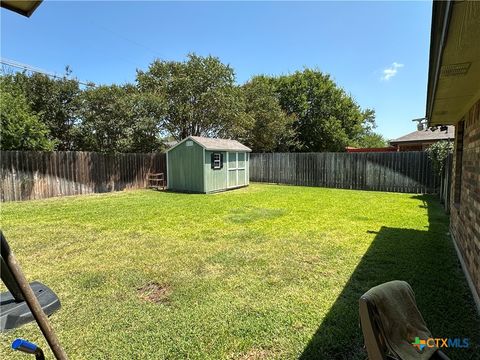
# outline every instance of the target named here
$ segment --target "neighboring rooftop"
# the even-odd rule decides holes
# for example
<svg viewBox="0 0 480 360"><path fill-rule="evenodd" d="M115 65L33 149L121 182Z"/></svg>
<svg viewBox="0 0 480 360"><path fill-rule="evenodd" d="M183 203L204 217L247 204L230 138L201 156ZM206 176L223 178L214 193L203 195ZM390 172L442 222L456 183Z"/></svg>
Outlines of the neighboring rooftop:
<svg viewBox="0 0 480 360"><path fill-rule="evenodd" d="M426 142L443 140L454 139L455 130L453 126L447 126L447 130L443 130L439 127L435 130L428 129L419 131L415 131L406 135L396 139L390 140L390 144L394 144L408 142L421 142L426 141Z"/></svg>
<svg viewBox="0 0 480 360"><path fill-rule="evenodd" d="M181 143L189 139L194 141L207 150L222 151L232 151L251 152L252 150L246 146L242 144L236 140L227 139L211 138L195 136L190 136L170 148L169 150Z"/></svg>

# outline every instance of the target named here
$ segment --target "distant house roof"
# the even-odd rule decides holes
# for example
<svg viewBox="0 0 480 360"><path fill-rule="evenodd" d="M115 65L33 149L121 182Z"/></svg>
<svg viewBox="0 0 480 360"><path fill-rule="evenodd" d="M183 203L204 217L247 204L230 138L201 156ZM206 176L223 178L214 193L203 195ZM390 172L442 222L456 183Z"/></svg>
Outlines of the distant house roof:
<svg viewBox="0 0 480 360"><path fill-rule="evenodd" d="M439 127L435 130L430 130L430 129L418 131L413 132L399 138L390 141L390 144L394 145L395 144L409 142L426 142L437 141L441 140L454 139L454 126L447 126L447 129L442 131Z"/></svg>
<svg viewBox="0 0 480 360"><path fill-rule="evenodd" d="M0 2L0 6L7 9L18 13L24 16L29 17L30 17L37 7L41 4L42 0L37 1L21 0L3 0Z"/></svg>
<svg viewBox="0 0 480 360"><path fill-rule="evenodd" d="M187 140L192 140L207 150L220 151L230 151L251 152L252 150L246 146L235 140L227 139L212 138L193 136L189 136L171 147L168 151L174 148L180 144Z"/></svg>

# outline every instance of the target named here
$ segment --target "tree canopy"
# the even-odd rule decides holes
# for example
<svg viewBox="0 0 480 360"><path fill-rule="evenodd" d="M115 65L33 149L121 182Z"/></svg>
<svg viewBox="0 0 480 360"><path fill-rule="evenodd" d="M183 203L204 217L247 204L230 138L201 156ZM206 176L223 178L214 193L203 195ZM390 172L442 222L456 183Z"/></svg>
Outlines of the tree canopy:
<svg viewBox="0 0 480 360"><path fill-rule="evenodd" d="M388 146L388 142L382 135L372 132L367 132L355 143L352 144L363 148L379 148L386 147Z"/></svg>
<svg viewBox="0 0 480 360"><path fill-rule="evenodd" d="M210 56L202 57L191 53L185 62L155 60L149 67L147 71L137 71L137 82L140 92L149 93L166 100L166 111L157 114L163 129L178 141L190 135L198 136L219 137L239 136L249 125L249 118L245 116L244 107L245 109L244 99L240 90L235 84L235 76L232 68L220 62L218 58Z"/></svg>
<svg viewBox="0 0 480 360"><path fill-rule="evenodd" d="M81 92L77 80L67 78L70 73L68 67L64 76L58 78L54 78L41 74L34 74L28 75L24 72L20 72L3 77L5 82L19 91L24 95L28 103L29 108L48 129L48 139L54 142L56 150L68 150L74 147L72 136L72 132L76 121L76 117L80 104L78 100Z"/></svg>
<svg viewBox="0 0 480 360"><path fill-rule="evenodd" d="M158 104L150 97L141 93L132 85L119 86L112 85L110 86L102 86L88 89L82 93L81 100L83 105L78 114L81 121L76 128L76 146L80 149L87 149L91 151L108 152L146 152L157 151L162 147L158 135L160 128L155 116L162 107L162 104Z"/></svg>
<svg viewBox="0 0 480 360"><path fill-rule="evenodd" d="M190 135L213 137L236 138L258 152L281 151L344 151L346 146L378 147L384 145L384 139L375 132L375 112L370 109L362 109L352 96L336 84L330 76L316 69L308 69L281 76L255 76L242 85L237 84L233 69L216 57L191 54L183 61L154 60L145 71L137 70L136 82L132 84L81 87L68 68L64 76L53 78L41 74L15 73L1 76L2 106L2 149L79 150L105 152L146 152L162 150L163 140L169 138L180 140Z"/></svg>
<svg viewBox="0 0 480 360"><path fill-rule="evenodd" d="M273 79L276 85L281 107L286 113L295 117L294 127L298 137L298 146L292 150L313 152L318 151L344 151L345 147L360 140L374 125L375 114L373 110L369 109L362 110L355 100L334 82L329 75L313 69L307 69Z"/></svg>
<svg viewBox="0 0 480 360"><path fill-rule="evenodd" d="M0 81L0 127L1 131L0 142L0 150L38 150L49 151L53 149L55 144L50 138L47 126L41 122L38 116L32 112L28 105L25 95L2 78Z"/></svg>
<svg viewBox="0 0 480 360"><path fill-rule="evenodd" d="M243 140L254 152L287 151L295 146L295 133L292 126L295 119L294 115L289 115L284 111L280 105L274 82L269 78L262 76L258 76L253 78L242 87L243 92L246 100L246 106L245 110L247 114L252 120L252 127L247 133Z"/></svg>

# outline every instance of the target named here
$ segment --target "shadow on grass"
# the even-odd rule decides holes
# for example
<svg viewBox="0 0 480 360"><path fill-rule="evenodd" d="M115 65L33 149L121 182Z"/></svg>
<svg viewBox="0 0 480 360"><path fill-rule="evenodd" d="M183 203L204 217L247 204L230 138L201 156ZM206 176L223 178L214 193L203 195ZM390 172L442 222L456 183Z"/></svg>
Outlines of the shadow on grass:
<svg viewBox="0 0 480 360"><path fill-rule="evenodd" d="M445 353L455 359L477 359L480 352L480 318L476 312L473 301L459 263L451 240L448 234L448 220L435 197L423 195L414 197L423 201L422 207L428 208L429 226L424 230L382 227L357 266L343 290L327 314L301 355L299 359L364 359L368 356L363 348L363 338L359 324L358 307L358 300L361 295L373 286L392 280L405 280L413 287L419 308L429 328L435 337L469 337L471 345L469 349L445 349Z"/></svg>

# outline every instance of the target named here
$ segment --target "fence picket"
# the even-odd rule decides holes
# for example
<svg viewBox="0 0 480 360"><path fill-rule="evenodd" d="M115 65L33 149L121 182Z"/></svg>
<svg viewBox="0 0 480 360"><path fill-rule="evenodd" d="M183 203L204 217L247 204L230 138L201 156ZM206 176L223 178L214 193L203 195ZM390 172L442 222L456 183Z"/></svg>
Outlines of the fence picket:
<svg viewBox="0 0 480 360"><path fill-rule="evenodd" d="M142 188L146 186L146 175L150 172L166 172L165 154L161 153L147 154L121 154L109 155L87 152L44 152L22 151L0 151L0 202L48 198L56 196L84 194L96 192L105 192L130 188Z"/></svg>

